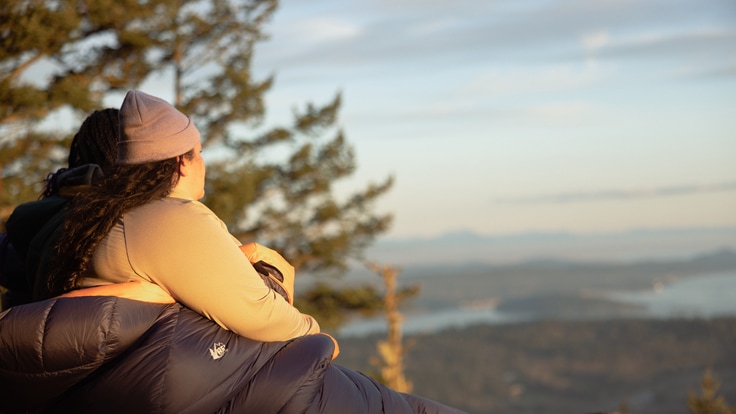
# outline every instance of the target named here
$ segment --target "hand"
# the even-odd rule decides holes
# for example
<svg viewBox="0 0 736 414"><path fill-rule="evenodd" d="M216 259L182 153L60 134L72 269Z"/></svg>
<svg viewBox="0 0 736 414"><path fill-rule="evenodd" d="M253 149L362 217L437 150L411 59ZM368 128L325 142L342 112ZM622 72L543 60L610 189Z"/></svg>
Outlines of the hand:
<svg viewBox="0 0 736 414"><path fill-rule="evenodd" d="M293 305L294 295L295 268L276 251L254 242L239 246L252 265L261 261L266 263L277 269L283 275L283 281L275 281L284 288L288 296L287 301Z"/></svg>

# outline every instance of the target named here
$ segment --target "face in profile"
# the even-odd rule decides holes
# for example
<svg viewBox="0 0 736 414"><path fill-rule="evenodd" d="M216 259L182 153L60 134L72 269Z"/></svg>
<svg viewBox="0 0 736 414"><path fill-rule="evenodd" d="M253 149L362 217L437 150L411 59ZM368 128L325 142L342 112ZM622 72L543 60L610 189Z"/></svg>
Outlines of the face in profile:
<svg viewBox="0 0 736 414"><path fill-rule="evenodd" d="M205 183L206 169L204 160L201 155L202 147L201 143L198 143L194 148L194 153L191 162L191 167L193 182L193 191L197 194L193 194L197 200L202 199L205 194Z"/></svg>

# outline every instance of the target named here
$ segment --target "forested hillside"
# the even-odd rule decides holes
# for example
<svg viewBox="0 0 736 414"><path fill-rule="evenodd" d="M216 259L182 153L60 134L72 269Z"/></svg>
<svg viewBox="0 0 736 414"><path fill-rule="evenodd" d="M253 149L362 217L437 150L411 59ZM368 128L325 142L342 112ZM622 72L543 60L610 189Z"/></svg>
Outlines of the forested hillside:
<svg viewBox="0 0 736 414"><path fill-rule="evenodd" d="M614 410L626 403L633 413L662 414L689 413L687 406L688 392L698 392L704 371L710 367L721 384L720 392L732 406L736 402L736 318L707 319L579 321L549 321L497 326L483 325L461 330L450 330L435 334L408 337L407 376L413 383L415 393L464 409L471 413L527 413L532 414L587 413ZM375 337L341 339L342 352L336 363L368 373L374 371L369 361L374 352Z"/></svg>

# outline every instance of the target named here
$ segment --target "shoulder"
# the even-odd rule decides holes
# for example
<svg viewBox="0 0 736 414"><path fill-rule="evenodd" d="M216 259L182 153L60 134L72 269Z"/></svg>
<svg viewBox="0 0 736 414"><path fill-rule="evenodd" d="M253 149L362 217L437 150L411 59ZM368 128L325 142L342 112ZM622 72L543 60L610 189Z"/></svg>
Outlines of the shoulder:
<svg viewBox="0 0 736 414"><path fill-rule="evenodd" d="M216 233L225 232L229 233L226 225L205 205L197 201L171 197L167 197L134 209L124 215L125 226L138 225L143 225L149 230L169 231L173 228L186 228L197 232L207 229Z"/></svg>
<svg viewBox="0 0 736 414"><path fill-rule="evenodd" d="M162 199L154 201L130 211L125 214L134 217L155 217L160 220L176 220L187 219L191 220L194 216L211 217L217 218L215 214L203 204L196 201L170 197L167 197Z"/></svg>

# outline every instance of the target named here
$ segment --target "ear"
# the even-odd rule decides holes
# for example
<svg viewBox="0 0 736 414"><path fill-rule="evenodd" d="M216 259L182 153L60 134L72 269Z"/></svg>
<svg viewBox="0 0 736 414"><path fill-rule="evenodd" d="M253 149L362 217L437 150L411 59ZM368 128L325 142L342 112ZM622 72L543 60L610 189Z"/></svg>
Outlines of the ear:
<svg viewBox="0 0 736 414"><path fill-rule="evenodd" d="M184 177L188 175L188 167L190 163L190 160L183 156L179 156L178 159L178 172L179 176Z"/></svg>

